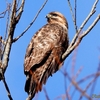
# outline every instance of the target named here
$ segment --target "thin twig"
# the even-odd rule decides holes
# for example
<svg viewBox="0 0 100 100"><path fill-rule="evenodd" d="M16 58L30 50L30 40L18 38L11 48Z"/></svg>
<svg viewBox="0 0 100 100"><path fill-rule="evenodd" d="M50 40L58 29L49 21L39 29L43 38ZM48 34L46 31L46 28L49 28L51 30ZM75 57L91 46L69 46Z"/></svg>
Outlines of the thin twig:
<svg viewBox="0 0 100 100"><path fill-rule="evenodd" d="M6 89L9 100L13 100L8 86L5 79L5 76L2 80Z"/></svg>
<svg viewBox="0 0 100 100"><path fill-rule="evenodd" d="M86 87L84 91L84 92L88 91L86 90L89 89L89 88L93 82L93 87L92 85L90 96L92 97L94 91L95 85L96 87L97 78L99 77L98 73L98 71L100 75L99 69L100 67L100 61L99 64L98 69L93 80L91 81L90 82ZM83 99L82 98L82 95L81 95L79 100Z"/></svg>
<svg viewBox="0 0 100 100"><path fill-rule="evenodd" d="M72 17L73 22L75 22L75 18L74 13L72 9L72 7L70 1L71 0L67 0L68 2L68 3L70 10Z"/></svg>
<svg viewBox="0 0 100 100"><path fill-rule="evenodd" d="M45 86L43 89L45 94L46 100L50 100L47 92L45 88Z"/></svg>
<svg viewBox="0 0 100 100"><path fill-rule="evenodd" d="M8 12L11 7L11 4L9 3L7 3L7 7L6 10L1 13L0 14L1 15L3 16L0 16L0 18L4 18L6 14L7 10Z"/></svg>
<svg viewBox="0 0 100 100"><path fill-rule="evenodd" d="M6 39L8 30L9 18L10 20L9 16L10 17L11 6L12 5L7 3L8 8L7 6L8 12L7 20L6 25L6 31L4 37L4 42Z"/></svg>
<svg viewBox="0 0 100 100"><path fill-rule="evenodd" d="M5 15L7 11L7 8L4 12L0 13L0 15L4 15L2 16L0 16L0 18L4 18Z"/></svg>
<svg viewBox="0 0 100 100"><path fill-rule="evenodd" d="M62 56L63 61L67 56L68 58L68 56L79 44L82 40L83 38L84 37L90 32L100 19L100 15L97 16L97 17L89 27L83 34L82 33L72 47L70 47L71 45L70 43L70 45L66 51ZM74 41L72 39L72 42L71 43ZM75 36L76 38L76 35Z"/></svg>
<svg viewBox="0 0 100 100"><path fill-rule="evenodd" d="M15 12L16 0L13 1L12 11L10 19L9 29L8 34L8 38L7 38L5 47L4 52L2 63L1 69L2 68L3 69L3 73L4 73L8 65L8 60L9 62L8 58L9 60L9 56L11 48L12 42L11 44L13 33L14 35L14 28L16 27L13 27L17 24L14 23L15 21L14 17L15 19Z"/></svg>
<svg viewBox="0 0 100 100"><path fill-rule="evenodd" d="M39 10L34 18L27 28L17 37L13 39L13 42L16 42L19 38L23 36L26 31L32 26L35 21L42 10L46 4L48 0L45 0L44 4L42 6Z"/></svg>
<svg viewBox="0 0 100 100"><path fill-rule="evenodd" d="M75 29L77 34L77 0L75 0L75 21L74 25L75 23Z"/></svg>
<svg viewBox="0 0 100 100"><path fill-rule="evenodd" d="M98 76L97 74L96 74L94 78L95 80L95 81L92 86L90 95L92 96L96 85L97 80L96 80ZM99 62L97 71L98 72L96 73L100 72L100 60Z"/></svg>
<svg viewBox="0 0 100 100"><path fill-rule="evenodd" d="M74 25L76 31L77 28L76 23L76 19L73 11L72 8L70 1L71 0L67 0L68 2L68 3L70 10L72 17L72 18Z"/></svg>
<svg viewBox="0 0 100 100"><path fill-rule="evenodd" d="M75 75L73 79L73 80L77 80L76 79L79 75L81 72L83 68L84 67L80 67L76 74ZM72 83L70 83L68 88L67 91L68 92L69 92L72 86Z"/></svg>
<svg viewBox="0 0 100 100"><path fill-rule="evenodd" d="M91 74L78 81L77 83L80 84L88 79L96 76L100 76L100 72L96 72L96 73Z"/></svg>
<svg viewBox="0 0 100 100"><path fill-rule="evenodd" d="M70 78L70 77L67 73L66 71L67 76L70 82L71 80L72 84L76 87L75 88L81 92L82 96L85 96L88 100L92 100L90 96L82 90L76 82Z"/></svg>
<svg viewBox="0 0 100 100"><path fill-rule="evenodd" d="M90 12L84 21L81 25L78 31L75 35L73 39L68 48L69 49L75 44L75 42L77 39L79 35L79 34L84 27L88 21L96 11L95 12L96 6L99 0L95 0L95 1ZM68 55L65 54L63 54L62 58L65 58L70 54L66 54ZM66 55L66 57L64 56ZM94 27L94 26L93 25L93 27ZM69 50L69 51L70 51L71 50Z"/></svg>
<svg viewBox="0 0 100 100"><path fill-rule="evenodd" d="M7 9L8 9L8 13L6 25L6 31L4 37L5 38L1 40L3 40L5 45L4 44L3 50L3 54L1 55L4 55L5 49L7 42L6 40L8 31L9 29L8 30L9 26L8 28L9 24L10 14L11 8L11 4L10 4L6 2L8 6ZM2 56L2 58L3 58L3 57Z"/></svg>
<svg viewBox="0 0 100 100"><path fill-rule="evenodd" d="M73 53L72 57L71 66L72 66L71 69L72 78L74 78L75 67L77 54L78 50L78 48L76 48Z"/></svg>
<svg viewBox="0 0 100 100"><path fill-rule="evenodd" d="M62 69L64 70L60 72L64 75L64 80L65 92L65 96L66 96L68 100L71 100L71 98L69 94L66 90L67 90L67 81L66 83L67 77L66 79L67 76L65 68Z"/></svg>
<svg viewBox="0 0 100 100"><path fill-rule="evenodd" d="M99 14L92 24L91 24L87 30L82 34L81 35L82 38L88 34L90 32L100 19L100 14Z"/></svg>
<svg viewBox="0 0 100 100"><path fill-rule="evenodd" d="M24 8L25 0L22 0L21 5L18 11L19 11L17 16L16 17L16 23L17 21L17 24L20 19ZM17 12L17 9L16 10Z"/></svg>
<svg viewBox="0 0 100 100"><path fill-rule="evenodd" d="M98 76L96 76L93 80L89 82L89 83L86 87L84 91L85 92L88 90L91 85L91 84L95 82ZM83 96L82 97L82 93L79 99L80 100L81 100ZM90 95L91 97L93 96L91 95Z"/></svg>

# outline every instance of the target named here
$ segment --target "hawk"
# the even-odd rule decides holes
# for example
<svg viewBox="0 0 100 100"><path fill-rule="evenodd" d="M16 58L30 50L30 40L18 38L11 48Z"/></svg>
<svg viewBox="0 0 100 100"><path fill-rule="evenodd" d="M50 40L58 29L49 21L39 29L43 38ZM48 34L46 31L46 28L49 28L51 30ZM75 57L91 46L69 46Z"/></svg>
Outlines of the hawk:
<svg viewBox="0 0 100 100"><path fill-rule="evenodd" d="M38 91L41 91L42 87L42 85L46 83L46 82L50 75L51 77L52 75L52 74L59 70L63 63L62 58L62 56L66 50L69 44L68 33L68 24L66 18L59 12L51 12L46 16L47 20L47 24L45 25L38 31L36 33L32 38L29 45L28 46L26 52L24 63L24 72L26 76L25 90L28 94L29 95L33 98Z"/></svg>

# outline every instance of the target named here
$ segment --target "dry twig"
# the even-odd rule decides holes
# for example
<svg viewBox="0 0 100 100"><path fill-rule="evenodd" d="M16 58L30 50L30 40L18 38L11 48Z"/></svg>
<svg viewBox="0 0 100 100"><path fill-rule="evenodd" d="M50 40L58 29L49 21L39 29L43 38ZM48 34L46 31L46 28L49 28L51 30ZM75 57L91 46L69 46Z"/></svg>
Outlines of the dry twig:
<svg viewBox="0 0 100 100"><path fill-rule="evenodd" d="M66 71L67 76L69 80L75 87L82 95L83 96L85 96L88 100L92 100L92 99L88 94L83 91L75 81L71 79L69 75L68 75Z"/></svg>
<svg viewBox="0 0 100 100"><path fill-rule="evenodd" d="M96 72L96 73L91 74L78 81L77 83L80 84L88 79L96 76L100 76L100 72Z"/></svg>
<svg viewBox="0 0 100 100"><path fill-rule="evenodd" d="M100 20L100 15L97 16L97 18L94 20L94 22L89 26L89 28L79 37L79 34L81 31L84 28L85 25L91 17L95 13L95 9L98 2L98 0L95 1L95 3L94 3L92 8L89 14L82 24L78 30L78 32L75 35L71 43L70 44L69 46L65 53L62 55L62 59L65 60L67 56L68 57L68 56L79 44L85 35L86 36L93 28L97 23ZM79 38L78 38L79 37ZM77 40L77 41L76 41Z"/></svg>
<svg viewBox="0 0 100 100"><path fill-rule="evenodd" d="M0 80L2 80L5 86L6 90L8 94L9 99L12 100L12 98L8 87L4 77L4 74L8 65L9 57L12 45L12 42L14 34L15 27L18 22L19 21L23 10L24 5L23 1L24 3L24 0L22 0L23 6L21 8L20 12L18 13L20 13L18 18L16 21L17 16L16 18L16 0L13 0L13 2L11 14L9 25L8 35L5 45L4 54L3 52L3 57L0 68Z"/></svg>
<svg viewBox="0 0 100 100"><path fill-rule="evenodd" d="M6 82L5 77L1 80L3 80L4 85L6 89L9 100L13 100L8 86Z"/></svg>
<svg viewBox="0 0 100 100"><path fill-rule="evenodd" d="M74 13L71 5L70 0L66 0L68 1L68 3L72 17L72 18L76 32L77 32L77 28L76 19L76 12L77 10L76 9L77 5L76 1L78 0L75 0L75 15Z"/></svg>
<svg viewBox="0 0 100 100"><path fill-rule="evenodd" d="M33 24L39 15L42 10L46 4L48 0L45 0L44 4L42 6L39 10L34 18L27 28L17 37L13 39L13 42L15 42L24 35Z"/></svg>
<svg viewBox="0 0 100 100"><path fill-rule="evenodd" d="M50 100L47 92L45 88L43 88L45 94L46 100Z"/></svg>

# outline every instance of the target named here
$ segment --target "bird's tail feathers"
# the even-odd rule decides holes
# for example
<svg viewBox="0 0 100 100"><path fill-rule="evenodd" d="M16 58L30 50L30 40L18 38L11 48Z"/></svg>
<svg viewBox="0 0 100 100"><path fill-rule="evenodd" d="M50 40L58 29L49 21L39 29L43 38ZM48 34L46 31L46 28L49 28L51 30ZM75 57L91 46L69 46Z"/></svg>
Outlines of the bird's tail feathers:
<svg viewBox="0 0 100 100"><path fill-rule="evenodd" d="M31 74L33 75L29 77L28 75L27 78L25 86L25 91L29 94L27 95L31 95L32 99L39 90L40 92L42 88L42 84L40 84L37 80L33 80L36 78L34 78L34 74Z"/></svg>

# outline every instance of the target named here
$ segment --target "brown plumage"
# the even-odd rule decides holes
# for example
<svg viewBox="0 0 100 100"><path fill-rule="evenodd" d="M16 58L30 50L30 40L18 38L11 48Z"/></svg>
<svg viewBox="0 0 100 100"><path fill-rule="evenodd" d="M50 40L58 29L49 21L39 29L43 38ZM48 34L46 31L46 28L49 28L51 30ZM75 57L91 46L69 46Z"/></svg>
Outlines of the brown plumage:
<svg viewBox="0 0 100 100"><path fill-rule="evenodd" d="M44 84L45 84L49 76L52 76L52 74L59 70L63 63L62 59L61 59L63 54L67 48L69 43L68 36L68 24L65 18L61 13L57 12L51 12L46 16L47 20L48 23L45 25L38 31L36 33L32 38L30 44L28 46L25 57L24 68L24 72L27 78L25 86L25 91L33 98L36 92L41 91L43 83Z"/></svg>

